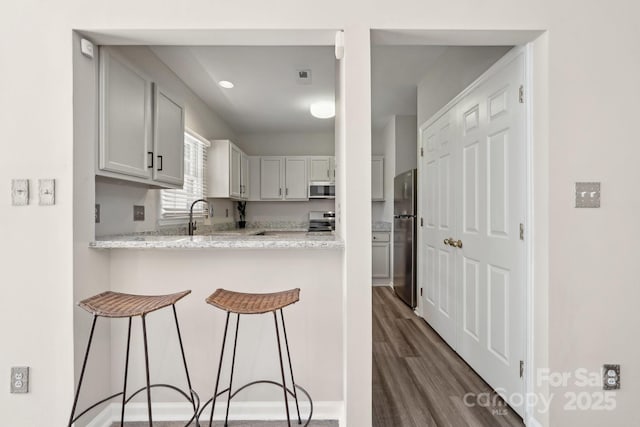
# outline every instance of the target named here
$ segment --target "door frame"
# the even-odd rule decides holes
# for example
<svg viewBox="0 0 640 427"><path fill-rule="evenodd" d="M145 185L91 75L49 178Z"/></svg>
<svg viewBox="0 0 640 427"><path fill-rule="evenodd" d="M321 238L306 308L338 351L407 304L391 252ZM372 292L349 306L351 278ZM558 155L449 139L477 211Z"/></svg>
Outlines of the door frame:
<svg viewBox="0 0 640 427"><path fill-rule="evenodd" d="M534 351L534 261L533 257L534 193L534 161L533 148L534 134L532 101L533 87L533 41L520 45L516 45L468 86L428 119L418 126L418 134L417 155L418 159L422 159L421 152L423 148L422 132L435 122L455 104L479 86L507 62L517 55L523 54L525 63L524 90L525 125L525 137L522 164L524 172L524 191L523 195L524 211L524 239L523 264L524 283L523 296L524 326L522 331L525 335L523 342L525 347L523 352L524 358L523 385L522 390L524 402L524 415L523 420L525 424L535 423L533 400L525 398L535 394ZM418 271L417 277L420 291L423 287L422 276L425 267L423 257L418 256ZM424 319L424 308L422 292L419 292L418 304L415 310L417 315ZM417 247L420 252L424 239L424 227L420 226L420 231L417 236ZM424 217L423 205L424 199L419 192L418 211L421 222ZM418 167L418 184L422 179L422 175L425 171L422 167Z"/></svg>

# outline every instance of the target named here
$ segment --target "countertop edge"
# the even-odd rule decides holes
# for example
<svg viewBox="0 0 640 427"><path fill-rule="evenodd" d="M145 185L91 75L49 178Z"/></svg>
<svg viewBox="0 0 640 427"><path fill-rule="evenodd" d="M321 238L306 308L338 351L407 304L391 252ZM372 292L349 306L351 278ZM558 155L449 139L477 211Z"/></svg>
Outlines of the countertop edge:
<svg viewBox="0 0 640 427"><path fill-rule="evenodd" d="M94 241L89 243L89 248L96 249L344 249L344 244L343 240L327 241L281 240L264 240L258 241L254 240L214 241L203 242L177 241L107 241Z"/></svg>

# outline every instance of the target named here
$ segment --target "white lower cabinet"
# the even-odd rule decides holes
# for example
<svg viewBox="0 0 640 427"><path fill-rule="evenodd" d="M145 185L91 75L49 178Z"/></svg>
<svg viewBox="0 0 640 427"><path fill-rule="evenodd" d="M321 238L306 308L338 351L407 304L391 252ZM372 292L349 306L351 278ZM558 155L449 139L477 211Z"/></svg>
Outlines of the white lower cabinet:
<svg viewBox="0 0 640 427"><path fill-rule="evenodd" d="M377 279L390 279L390 232L372 232L372 278Z"/></svg>

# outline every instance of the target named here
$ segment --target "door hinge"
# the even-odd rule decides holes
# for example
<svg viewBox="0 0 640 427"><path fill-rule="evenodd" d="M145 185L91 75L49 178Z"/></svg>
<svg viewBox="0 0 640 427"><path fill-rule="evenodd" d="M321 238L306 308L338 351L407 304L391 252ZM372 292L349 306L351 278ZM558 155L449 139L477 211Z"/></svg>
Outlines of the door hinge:
<svg viewBox="0 0 640 427"><path fill-rule="evenodd" d="M424 221L423 222L423 217L421 217L420 220L420 226L423 227Z"/></svg>
<svg viewBox="0 0 640 427"><path fill-rule="evenodd" d="M420 295L422 298L423 294L423 289L421 286L420 291Z"/></svg>
<svg viewBox="0 0 640 427"><path fill-rule="evenodd" d="M524 240L524 224L522 223L520 223L519 228L519 236L520 240Z"/></svg>
<svg viewBox="0 0 640 427"><path fill-rule="evenodd" d="M424 149L422 146L420 149L420 156L423 157L424 155Z"/></svg>
<svg viewBox="0 0 640 427"><path fill-rule="evenodd" d="M519 101L520 103L524 103L524 98L525 94L524 91L524 87L522 84L519 88Z"/></svg>
<svg viewBox="0 0 640 427"><path fill-rule="evenodd" d="M520 363L520 378L522 378L524 374L524 361L521 360Z"/></svg>

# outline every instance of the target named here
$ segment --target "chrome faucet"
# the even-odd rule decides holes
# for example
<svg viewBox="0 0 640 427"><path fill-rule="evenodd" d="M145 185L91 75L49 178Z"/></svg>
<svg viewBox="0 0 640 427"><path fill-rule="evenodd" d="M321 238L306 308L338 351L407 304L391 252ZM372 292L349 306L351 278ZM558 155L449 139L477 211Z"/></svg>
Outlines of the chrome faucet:
<svg viewBox="0 0 640 427"><path fill-rule="evenodd" d="M195 204L199 202L203 202L207 204L208 207L209 203L208 201L204 199L199 199L197 200L196 200L191 204L189 216L188 233L188 235L193 236L196 229L196 224L193 220L193 209Z"/></svg>

